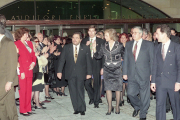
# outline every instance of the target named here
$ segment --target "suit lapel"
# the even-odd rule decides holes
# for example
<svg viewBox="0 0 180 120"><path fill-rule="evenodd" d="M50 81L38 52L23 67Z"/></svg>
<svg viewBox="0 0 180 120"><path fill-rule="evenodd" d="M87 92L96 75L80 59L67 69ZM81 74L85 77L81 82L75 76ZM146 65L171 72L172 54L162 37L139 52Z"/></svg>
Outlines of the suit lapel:
<svg viewBox="0 0 180 120"><path fill-rule="evenodd" d="M173 47L174 49L173 44L171 41L170 44L166 54L165 61L166 63L167 59L171 56L172 53L173 55L174 51Z"/></svg>
<svg viewBox="0 0 180 120"><path fill-rule="evenodd" d="M82 43L81 45L80 43L79 51L76 63L78 62L81 57L83 49Z"/></svg>
<svg viewBox="0 0 180 120"><path fill-rule="evenodd" d="M137 62L140 55L141 57L141 55L144 49L145 50L146 49L146 45L144 41L143 39L140 47L139 53L137 57L137 61L136 59Z"/></svg>
<svg viewBox="0 0 180 120"><path fill-rule="evenodd" d="M71 59L73 63L75 63L74 60L74 55L73 44L72 42L69 48L70 59Z"/></svg>
<svg viewBox="0 0 180 120"><path fill-rule="evenodd" d="M129 52L130 50L130 55L132 58L133 60L134 58L133 51L133 46L134 42L133 40L130 44L129 50L130 48ZM126 50L126 47L125 48ZM134 60L134 61L135 61L136 60Z"/></svg>

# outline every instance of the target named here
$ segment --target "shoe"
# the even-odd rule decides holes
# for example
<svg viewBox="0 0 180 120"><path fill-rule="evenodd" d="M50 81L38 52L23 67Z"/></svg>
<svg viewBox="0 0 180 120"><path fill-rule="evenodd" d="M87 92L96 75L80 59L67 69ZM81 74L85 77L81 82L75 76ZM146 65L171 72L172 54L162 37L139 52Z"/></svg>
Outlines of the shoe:
<svg viewBox="0 0 180 120"><path fill-rule="evenodd" d="M80 112L76 111L72 114L78 114Z"/></svg>
<svg viewBox="0 0 180 120"><path fill-rule="evenodd" d="M84 110L82 113L81 111L81 115L85 115L85 114Z"/></svg>
<svg viewBox="0 0 180 120"><path fill-rule="evenodd" d="M124 104L124 100L120 102L119 106L125 105Z"/></svg>
<svg viewBox="0 0 180 120"><path fill-rule="evenodd" d="M48 96L45 96L45 99L55 99L50 96L46 97Z"/></svg>
<svg viewBox="0 0 180 120"><path fill-rule="evenodd" d="M140 120L146 120L146 118L140 118Z"/></svg>
<svg viewBox="0 0 180 120"><path fill-rule="evenodd" d="M68 96L64 93L62 93L62 96Z"/></svg>
<svg viewBox="0 0 180 120"><path fill-rule="evenodd" d="M154 99L156 99L156 96L154 96Z"/></svg>
<svg viewBox="0 0 180 120"><path fill-rule="evenodd" d="M62 93L60 92L56 92L57 96L62 96Z"/></svg>
<svg viewBox="0 0 180 120"><path fill-rule="evenodd" d="M115 98L112 98L112 101L116 101Z"/></svg>
<svg viewBox="0 0 180 120"><path fill-rule="evenodd" d="M42 105L41 106L45 104L42 102L38 104Z"/></svg>
<svg viewBox="0 0 180 120"><path fill-rule="evenodd" d="M99 105L94 105L94 108L99 108Z"/></svg>
<svg viewBox="0 0 180 120"><path fill-rule="evenodd" d="M170 110L171 109L166 109L166 113L168 113Z"/></svg>
<svg viewBox="0 0 180 120"><path fill-rule="evenodd" d="M52 102L48 100L46 100L41 102L46 103ZM44 105L44 104L43 103L43 105Z"/></svg>
<svg viewBox="0 0 180 120"><path fill-rule="evenodd" d="M40 106L42 107L35 106L35 109L46 109L46 107Z"/></svg>
<svg viewBox="0 0 180 120"><path fill-rule="evenodd" d="M100 98L99 103L102 103L102 99L101 100Z"/></svg>
<svg viewBox="0 0 180 120"><path fill-rule="evenodd" d="M31 115L32 114L37 114L32 112L26 112Z"/></svg>
<svg viewBox="0 0 180 120"><path fill-rule="evenodd" d="M120 114L120 109L118 108L119 109L117 113L116 111L115 114Z"/></svg>
<svg viewBox="0 0 180 120"><path fill-rule="evenodd" d="M131 116L136 117L138 114L139 110L134 110L133 113L133 115Z"/></svg>
<svg viewBox="0 0 180 120"><path fill-rule="evenodd" d="M21 115L26 116L31 116L27 113L28 114L23 113L20 113Z"/></svg>
<svg viewBox="0 0 180 120"><path fill-rule="evenodd" d="M111 112L110 112L107 112L106 115L111 115L111 113L112 111L114 114L114 107L112 107L111 111Z"/></svg>
<svg viewBox="0 0 180 120"><path fill-rule="evenodd" d="M94 103L94 100L90 99L89 104L90 105Z"/></svg>
<svg viewBox="0 0 180 120"><path fill-rule="evenodd" d="M130 100L127 96L127 103L130 103Z"/></svg>
<svg viewBox="0 0 180 120"><path fill-rule="evenodd" d="M151 95L150 100L153 100L153 96L152 97Z"/></svg>

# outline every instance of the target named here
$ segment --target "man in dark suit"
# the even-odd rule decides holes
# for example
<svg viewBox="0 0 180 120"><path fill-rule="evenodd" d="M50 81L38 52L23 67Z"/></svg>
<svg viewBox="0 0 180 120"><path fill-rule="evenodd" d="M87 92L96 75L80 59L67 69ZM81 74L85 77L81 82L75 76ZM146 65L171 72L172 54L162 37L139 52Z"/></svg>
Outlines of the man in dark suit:
<svg viewBox="0 0 180 120"><path fill-rule="evenodd" d="M58 61L58 66L57 75L60 80L62 76L62 71L65 63L65 79L69 80L68 81L69 90L71 99L73 106L75 112L73 113L76 114L81 113L81 115L85 115L86 107L84 95L84 81L90 79L92 74L92 64L90 50L86 45L80 43L82 39L81 33L79 32L75 32L73 35L72 39L72 43L70 44L65 45L60 56L59 63Z"/></svg>
<svg viewBox="0 0 180 120"><path fill-rule="evenodd" d="M153 65L152 79L151 84L151 89L152 91L156 91L156 119L159 120L166 120L166 99L168 93L170 99L173 112L173 114L174 120L180 120L180 113L179 115L180 110L179 101L180 101L179 97L179 93L180 77L180 45L170 40L170 30L169 26L165 25L160 25L157 27L156 34L157 37L159 42L163 42L157 46L156 47Z"/></svg>
<svg viewBox="0 0 180 120"><path fill-rule="evenodd" d="M134 41L127 42L125 52L124 58L123 73L123 77L126 81L128 78L128 89L127 94L130 100L132 105L134 108L133 117L137 116L140 109L140 120L145 120L146 118L147 111L149 107L150 103L150 82L152 69L153 59L154 46L152 42L144 40L140 37L142 37L142 28L137 26L133 28L133 33L132 38L133 36ZM137 96L139 93L140 98Z"/></svg>
<svg viewBox="0 0 180 120"><path fill-rule="evenodd" d="M0 52L0 69L1 67L0 74L0 112L0 120L18 120L17 109L16 110L15 100L14 85L15 87L18 83L17 74L16 68L17 69L18 58L17 57L17 51L14 42L5 36L5 29L3 25L1 23L0 26Z"/></svg>
<svg viewBox="0 0 180 120"><path fill-rule="evenodd" d="M98 60L94 58L93 57L93 52L92 45L95 41L96 45L96 50L99 51L101 46L105 41L106 40L101 39L96 37L96 27L93 25L92 24L89 28L88 32L89 36L89 37L83 39L81 43L82 43L86 45L90 48L91 52L91 56L93 72L92 75L94 76L92 76L94 80L93 83L93 89L92 86L92 80L86 80L85 83L85 87L87 91L88 95L90 99L89 104L93 104L94 101L94 106L95 108L99 108L100 94L101 77L100 72L102 70L104 61L103 59Z"/></svg>
<svg viewBox="0 0 180 120"><path fill-rule="evenodd" d="M171 41L179 44L180 42L180 38L177 36L175 36L171 35L170 37Z"/></svg>

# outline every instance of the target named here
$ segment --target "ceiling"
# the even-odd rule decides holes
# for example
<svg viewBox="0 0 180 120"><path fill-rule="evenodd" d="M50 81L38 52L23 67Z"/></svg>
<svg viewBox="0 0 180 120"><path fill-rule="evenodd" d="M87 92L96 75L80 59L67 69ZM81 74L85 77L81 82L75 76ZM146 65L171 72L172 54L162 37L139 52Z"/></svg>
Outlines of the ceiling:
<svg viewBox="0 0 180 120"><path fill-rule="evenodd" d="M125 7L140 15L144 18L148 18L146 19L153 18L172 18L158 9L145 2L141 0L107 0L109 1L123 6L124 7Z"/></svg>

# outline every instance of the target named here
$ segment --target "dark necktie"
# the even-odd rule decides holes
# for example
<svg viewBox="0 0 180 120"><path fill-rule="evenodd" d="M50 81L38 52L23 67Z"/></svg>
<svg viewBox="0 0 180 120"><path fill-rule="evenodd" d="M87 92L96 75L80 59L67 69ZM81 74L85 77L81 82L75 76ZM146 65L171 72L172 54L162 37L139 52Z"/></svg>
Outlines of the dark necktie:
<svg viewBox="0 0 180 120"><path fill-rule="evenodd" d="M76 64L78 54L77 53L77 46L75 47L74 56L74 61Z"/></svg>
<svg viewBox="0 0 180 120"><path fill-rule="evenodd" d="M164 49L165 44L163 44L161 54L162 54L163 62L165 60L165 56Z"/></svg>
<svg viewBox="0 0 180 120"><path fill-rule="evenodd" d="M136 57L137 45L138 41L137 41L134 47L133 54L135 60L136 62Z"/></svg>

